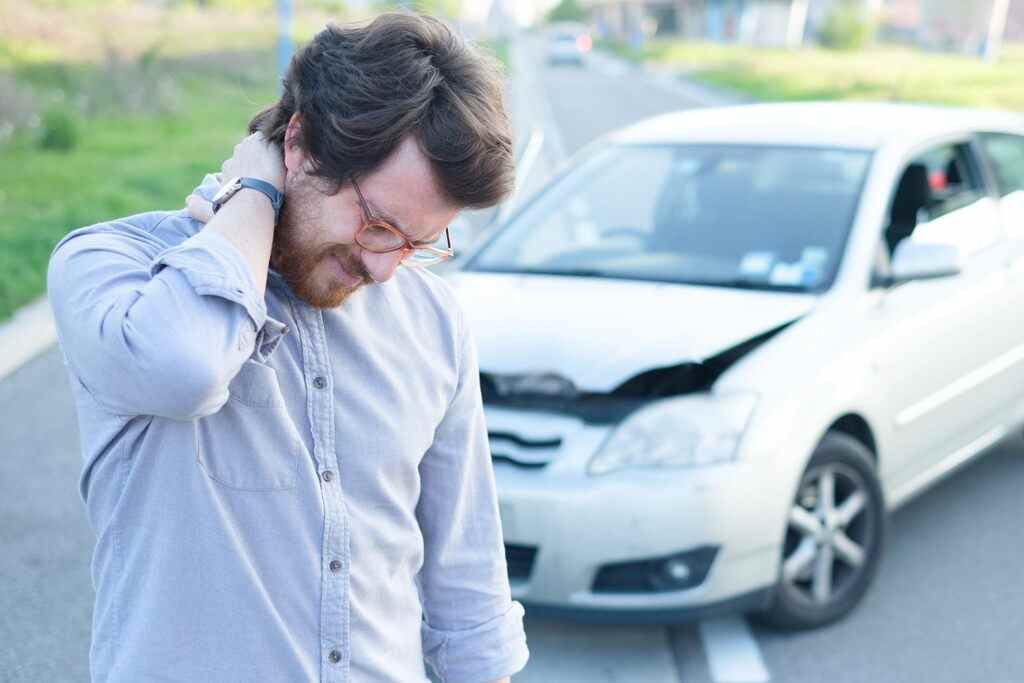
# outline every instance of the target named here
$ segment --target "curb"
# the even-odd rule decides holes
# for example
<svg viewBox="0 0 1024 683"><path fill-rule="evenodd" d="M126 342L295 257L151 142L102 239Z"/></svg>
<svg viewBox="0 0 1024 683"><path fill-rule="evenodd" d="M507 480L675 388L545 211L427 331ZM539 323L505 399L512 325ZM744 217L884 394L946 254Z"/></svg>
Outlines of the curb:
<svg viewBox="0 0 1024 683"><path fill-rule="evenodd" d="M11 319L0 325L0 381L57 342L56 327L47 297L43 296L15 311Z"/></svg>

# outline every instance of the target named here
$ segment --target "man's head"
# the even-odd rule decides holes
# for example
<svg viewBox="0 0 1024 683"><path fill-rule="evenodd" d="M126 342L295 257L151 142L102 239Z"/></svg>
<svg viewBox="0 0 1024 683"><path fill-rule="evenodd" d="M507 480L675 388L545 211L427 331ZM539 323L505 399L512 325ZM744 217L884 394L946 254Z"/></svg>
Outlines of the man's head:
<svg viewBox="0 0 1024 683"><path fill-rule="evenodd" d="M300 298L319 308L338 306L360 285L388 280L407 251L376 254L359 247L354 236L365 217L350 179L355 178L370 208L417 243L437 238L462 207L489 207L501 201L512 189L514 174L510 128L504 107L500 74L493 60L466 43L435 18L391 12L362 27L329 25L291 59L281 99L250 121L250 132L259 131L283 148L285 156L285 203L275 235L271 263Z"/></svg>

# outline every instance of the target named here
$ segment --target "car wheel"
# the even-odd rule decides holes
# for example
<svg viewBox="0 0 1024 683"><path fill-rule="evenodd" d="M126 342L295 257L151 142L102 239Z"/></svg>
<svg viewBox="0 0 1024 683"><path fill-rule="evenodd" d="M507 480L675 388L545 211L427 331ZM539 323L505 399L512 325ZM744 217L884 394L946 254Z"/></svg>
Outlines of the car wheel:
<svg viewBox="0 0 1024 683"><path fill-rule="evenodd" d="M871 454L860 442L845 434L829 432L822 440L814 452L800 482L788 519L778 580L771 605L760 617L762 621L776 627L791 629L810 629L834 622L849 613L862 598L875 575L882 550L886 524L883 495Z"/></svg>

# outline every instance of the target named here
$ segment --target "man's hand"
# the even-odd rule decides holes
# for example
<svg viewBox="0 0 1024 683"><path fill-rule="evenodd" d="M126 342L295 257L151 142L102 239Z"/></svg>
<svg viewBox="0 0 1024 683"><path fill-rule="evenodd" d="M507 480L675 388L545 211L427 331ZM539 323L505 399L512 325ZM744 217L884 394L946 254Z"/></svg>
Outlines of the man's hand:
<svg viewBox="0 0 1024 683"><path fill-rule="evenodd" d="M236 177L253 177L273 184L279 191L283 191L285 171L283 155L279 146L266 140L262 133L256 132L241 140L234 148L232 157L224 161L220 172L216 175L221 188L228 181ZM212 205L209 201L194 193L186 197L186 204L191 217L203 223L209 222L213 216Z"/></svg>
<svg viewBox="0 0 1024 683"><path fill-rule="evenodd" d="M259 298L264 297L269 262L275 228L274 213L268 199L256 190L242 191L233 197L214 216L209 200L194 194L185 199L191 217L207 224L202 230L220 234L237 248L247 264ZM257 132L246 137L235 146L232 157L224 161L217 176L221 187L235 177L252 177L271 183L280 191L284 187L285 169L283 154L279 146L266 140L262 133Z"/></svg>
<svg viewBox="0 0 1024 683"><path fill-rule="evenodd" d="M203 223L207 223L213 216L212 203L193 191L186 199L186 204L190 217ZM214 175L222 188L224 183L222 172Z"/></svg>

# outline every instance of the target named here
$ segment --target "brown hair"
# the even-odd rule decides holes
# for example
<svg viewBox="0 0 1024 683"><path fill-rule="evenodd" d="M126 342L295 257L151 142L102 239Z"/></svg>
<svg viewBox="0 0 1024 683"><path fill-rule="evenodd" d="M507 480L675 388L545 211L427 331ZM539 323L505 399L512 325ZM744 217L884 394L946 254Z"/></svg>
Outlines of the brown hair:
<svg viewBox="0 0 1024 683"><path fill-rule="evenodd" d="M395 149L406 135L413 134L431 163L447 199L460 206L478 208L496 205L511 192L515 180L510 126L504 106L502 75L494 59L458 36L440 20L414 13L384 13L366 25L328 25L292 57L284 79L281 100L261 111L249 123L250 133L258 131L283 147L286 127L293 113L298 112L303 126L297 142L312 160L312 174L334 184L332 194L340 190L352 176L373 172Z"/></svg>

